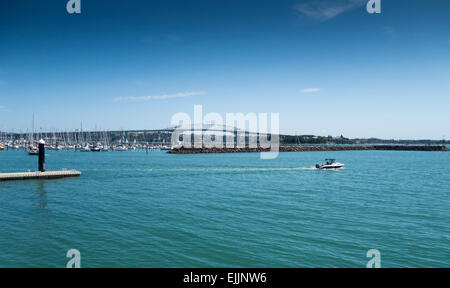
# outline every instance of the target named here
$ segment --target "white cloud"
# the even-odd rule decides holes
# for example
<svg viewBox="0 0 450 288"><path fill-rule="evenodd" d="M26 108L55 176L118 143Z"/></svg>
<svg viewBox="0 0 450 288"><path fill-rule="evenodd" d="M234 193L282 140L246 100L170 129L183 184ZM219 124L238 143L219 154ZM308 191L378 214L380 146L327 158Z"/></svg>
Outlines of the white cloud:
<svg viewBox="0 0 450 288"><path fill-rule="evenodd" d="M318 88L306 88L308 89L304 89L299 92L303 94L308 93L315 93L320 91L320 89Z"/></svg>
<svg viewBox="0 0 450 288"><path fill-rule="evenodd" d="M363 6L368 0L309 0L309 1L302 3L294 5L295 11L302 15L316 20L321 22L329 20L341 14L351 10L355 8Z"/></svg>
<svg viewBox="0 0 450 288"><path fill-rule="evenodd" d="M4 112L8 112L8 111L7 107L6 107L2 105L0 105L0 111Z"/></svg>
<svg viewBox="0 0 450 288"><path fill-rule="evenodd" d="M185 97L203 95L207 93L201 91L199 92L183 92L172 94L167 94L151 96L141 96L135 97L137 96L123 97L115 98L114 101L141 101L156 100L160 100L176 98L181 98Z"/></svg>

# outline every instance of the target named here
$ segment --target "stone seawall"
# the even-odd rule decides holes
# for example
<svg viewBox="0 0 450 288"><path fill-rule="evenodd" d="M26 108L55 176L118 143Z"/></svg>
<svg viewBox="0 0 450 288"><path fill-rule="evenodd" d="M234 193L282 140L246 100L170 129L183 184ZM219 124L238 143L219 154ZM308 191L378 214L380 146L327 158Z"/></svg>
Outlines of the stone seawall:
<svg viewBox="0 0 450 288"><path fill-rule="evenodd" d="M294 152L317 151L342 151L365 150L379 150L402 151L450 151L450 149L444 146L418 146L396 145L363 145L357 146L347 145L283 145L279 147L279 152ZM250 148L246 147L238 148L185 148L175 148L167 152L171 154L193 154L216 153L238 153L261 152L269 152L269 149L261 148Z"/></svg>

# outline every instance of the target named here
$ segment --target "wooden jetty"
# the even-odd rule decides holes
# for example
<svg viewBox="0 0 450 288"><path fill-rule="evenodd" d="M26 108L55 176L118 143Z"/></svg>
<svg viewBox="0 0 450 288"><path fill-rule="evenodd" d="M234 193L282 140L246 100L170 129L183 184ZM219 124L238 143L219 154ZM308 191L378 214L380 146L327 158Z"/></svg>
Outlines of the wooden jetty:
<svg viewBox="0 0 450 288"><path fill-rule="evenodd" d="M71 170L63 170L61 171L55 171L39 172L41 171L33 172L29 172L7 173L0 173L0 182L6 181L21 180L30 180L51 179L55 179L69 177L81 177L81 171Z"/></svg>

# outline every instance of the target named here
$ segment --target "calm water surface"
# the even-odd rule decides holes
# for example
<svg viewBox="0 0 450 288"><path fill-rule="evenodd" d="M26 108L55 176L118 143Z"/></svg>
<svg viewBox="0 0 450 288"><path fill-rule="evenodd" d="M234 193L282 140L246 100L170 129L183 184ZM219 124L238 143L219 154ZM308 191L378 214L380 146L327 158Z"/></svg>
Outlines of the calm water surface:
<svg viewBox="0 0 450 288"><path fill-rule="evenodd" d="M355 151L282 153L276 160L259 160L259 154L169 155L162 152L127 152L85 153L66 151L47 151L47 170L66 168L82 170L82 177L47 181L21 181L0 183L0 267L64 267L69 259L65 257L67 250L74 248L80 250L82 267L366 267L366 251L373 248L381 250L381 266L386 267L450 267L450 153L440 152ZM37 158L20 151L0 151L0 172L24 171L37 168ZM326 157L333 157L346 164L345 169L338 171L319 171L311 168Z"/></svg>

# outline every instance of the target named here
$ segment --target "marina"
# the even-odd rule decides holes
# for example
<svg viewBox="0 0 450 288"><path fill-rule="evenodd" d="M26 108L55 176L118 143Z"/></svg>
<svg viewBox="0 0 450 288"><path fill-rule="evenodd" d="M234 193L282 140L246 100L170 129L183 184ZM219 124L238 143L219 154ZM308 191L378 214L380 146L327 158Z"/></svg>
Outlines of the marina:
<svg viewBox="0 0 450 288"><path fill-rule="evenodd" d="M31 132L24 133L0 132L0 150L8 150L12 149L29 151L31 155L36 154L37 143L39 139L43 139L46 143L46 149L59 151L64 150L71 150L85 152L102 152L115 151L144 150L148 149L152 150L161 149L170 150L173 128L154 130L111 131L79 131L63 132L59 131L47 132L36 132L34 128L34 120Z"/></svg>

